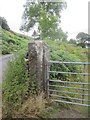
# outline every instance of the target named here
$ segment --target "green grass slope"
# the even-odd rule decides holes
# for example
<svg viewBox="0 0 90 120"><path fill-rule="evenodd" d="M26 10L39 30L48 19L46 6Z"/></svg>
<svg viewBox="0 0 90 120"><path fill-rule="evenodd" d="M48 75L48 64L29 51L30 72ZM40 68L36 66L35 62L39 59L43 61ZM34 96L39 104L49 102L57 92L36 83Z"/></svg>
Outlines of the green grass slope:
<svg viewBox="0 0 90 120"><path fill-rule="evenodd" d="M65 43L65 42L56 41L48 39L45 39L44 42L46 42L48 44L50 52L50 59L53 60L64 61L71 62L69 61L76 62L83 62L86 61L84 62L88 61L88 49L87 48L83 48L74 44L71 44L68 42Z"/></svg>
<svg viewBox="0 0 90 120"><path fill-rule="evenodd" d="M16 33L12 31L7 31L3 29L0 29L1 36L1 40L0 44L2 45L2 52L3 56L5 54L10 54L16 52L21 49L26 47L28 43L31 39L30 37L20 34Z"/></svg>

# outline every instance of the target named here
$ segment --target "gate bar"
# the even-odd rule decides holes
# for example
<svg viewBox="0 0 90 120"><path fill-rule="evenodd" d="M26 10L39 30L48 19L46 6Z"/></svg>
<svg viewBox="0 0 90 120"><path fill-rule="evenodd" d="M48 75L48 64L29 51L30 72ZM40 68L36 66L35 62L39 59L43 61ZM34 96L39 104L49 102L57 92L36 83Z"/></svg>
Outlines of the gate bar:
<svg viewBox="0 0 90 120"><path fill-rule="evenodd" d="M57 61L51 61L53 60L49 61L48 63L50 63L54 64L52 63L61 64L75 64L84 65L82 64L90 65L90 62L69 62Z"/></svg>
<svg viewBox="0 0 90 120"><path fill-rule="evenodd" d="M90 85L90 83L87 83L83 82L85 83L79 82L72 82L59 80L51 80L51 79L48 81L55 82L59 82L64 83L75 84L79 84L83 85L81 84Z"/></svg>
<svg viewBox="0 0 90 120"><path fill-rule="evenodd" d="M54 92L60 92L70 94L72 94L83 95L80 93L68 92L67 91L55 90L49 89L49 91ZM84 96L90 96L90 94L84 94Z"/></svg>
<svg viewBox="0 0 90 120"><path fill-rule="evenodd" d="M54 85L48 85L51 87L56 87L63 88L67 88L79 90L85 90L89 91L90 89L82 88L70 87L66 86Z"/></svg>
<svg viewBox="0 0 90 120"><path fill-rule="evenodd" d="M75 98L69 97L61 96L54 94L49 94L49 96L57 97L62 98L67 98L73 100L78 100L82 101L82 100L82 99L79 98ZM84 101L89 102L90 102L90 100L83 99L83 102Z"/></svg>
<svg viewBox="0 0 90 120"><path fill-rule="evenodd" d="M86 104L82 104L73 102L64 101L60 100L52 100L56 102L61 102L71 104L83 106L89 107L90 105Z"/></svg>
<svg viewBox="0 0 90 120"><path fill-rule="evenodd" d="M50 73L55 73L59 74L57 73L65 74L69 74L76 75L77 74L82 75L86 75L90 76L90 74L88 73L81 73L73 72L75 73L71 72L66 72L54 71L47 71Z"/></svg>

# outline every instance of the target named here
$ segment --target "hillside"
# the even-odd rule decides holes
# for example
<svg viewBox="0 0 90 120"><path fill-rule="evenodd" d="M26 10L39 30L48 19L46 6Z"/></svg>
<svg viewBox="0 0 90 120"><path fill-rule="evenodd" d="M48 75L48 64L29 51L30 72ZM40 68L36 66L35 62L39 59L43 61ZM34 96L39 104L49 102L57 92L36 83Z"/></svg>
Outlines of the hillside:
<svg viewBox="0 0 90 120"><path fill-rule="evenodd" d="M68 42L63 42L51 40L49 39L45 39L44 41L48 44L50 51L50 59L54 60L63 61L71 61L76 62L83 61L81 62L88 61L88 49L87 48L83 48L79 46L78 46L75 44L71 44L67 41Z"/></svg>
<svg viewBox="0 0 90 120"><path fill-rule="evenodd" d="M0 29L1 36L1 40L0 44L2 44L2 54L5 55L3 54L8 54L13 53L25 47L26 45L27 47L27 43L32 39L30 37L17 33L12 31L8 31L3 29Z"/></svg>

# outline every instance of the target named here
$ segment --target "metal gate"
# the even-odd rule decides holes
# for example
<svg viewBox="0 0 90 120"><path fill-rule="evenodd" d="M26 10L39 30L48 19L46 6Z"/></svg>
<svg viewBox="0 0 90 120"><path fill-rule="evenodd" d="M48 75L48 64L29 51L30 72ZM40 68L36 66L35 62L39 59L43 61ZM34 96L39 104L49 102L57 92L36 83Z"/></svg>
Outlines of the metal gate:
<svg viewBox="0 0 90 120"><path fill-rule="evenodd" d="M89 72L89 68L90 62L66 62L54 61L50 61L48 62L50 66L50 70L47 71L48 74L47 77L48 84L47 85L48 96L51 97L52 100L56 102L60 102L65 103L78 105L85 106L90 106L90 98L89 100L90 96L90 91L89 84L90 86L89 78L90 74ZM66 70L66 68L70 68L70 66L73 66L73 70L71 70L68 69L66 72L64 69L65 68ZM78 66L77 67L77 71L74 70L76 67L74 66ZM63 71L61 71L62 69L63 67Z"/></svg>

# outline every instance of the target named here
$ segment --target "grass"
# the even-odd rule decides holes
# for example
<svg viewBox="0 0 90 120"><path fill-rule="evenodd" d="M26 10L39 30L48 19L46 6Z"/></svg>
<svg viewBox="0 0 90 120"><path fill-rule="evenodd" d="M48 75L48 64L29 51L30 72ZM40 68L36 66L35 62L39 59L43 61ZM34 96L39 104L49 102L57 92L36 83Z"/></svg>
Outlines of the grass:
<svg viewBox="0 0 90 120"><path fill-rule="evenodd" d="M89 112L88 111L88 107L78 106L74 107L79 111L87 118L88 118Z"/></svg>
<svg viewBox="0 0 90 120"><path fill-rule="evenodd" d="M49 102L45 110L42 111L38 116L41 118L54 118L56 114L60 111L61 107L62 106L60 106L56 103L52 102L52 100L50 101L49 99Z"/></svg>
<svg viewBox="0 0 90 120"><path fill-rule="evenodd" d="M20 50L21 49L25 48L26 47L27 47L28 42L31 40L33 40L29 37L24 35L11 31L7 31L3 29L0 29L0 31L2 34L1 33L2 37L1 35L2 43L1 41L2 47L2 54L9 54L14 53Z"/></svg>

